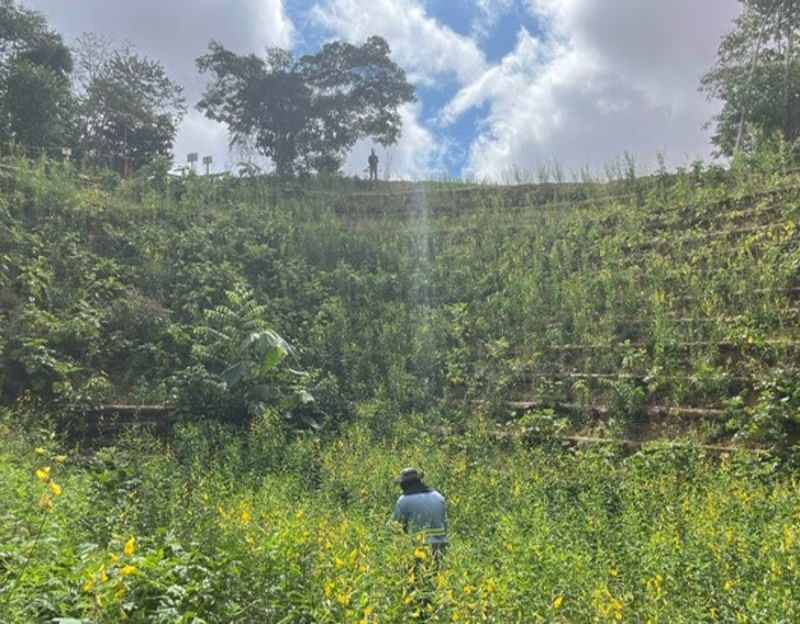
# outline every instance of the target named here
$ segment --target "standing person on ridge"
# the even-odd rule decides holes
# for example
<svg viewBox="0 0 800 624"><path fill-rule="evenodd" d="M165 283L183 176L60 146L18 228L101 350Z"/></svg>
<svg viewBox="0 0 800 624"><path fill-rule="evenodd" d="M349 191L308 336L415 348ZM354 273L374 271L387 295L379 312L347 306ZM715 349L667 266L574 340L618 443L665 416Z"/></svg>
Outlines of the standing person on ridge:
<svg viewBox="0 0 800 624"><path fill-rule="evenodd" d="M378 164L379 160L375 152L376 151L372 147L370 155L368 158L369 172L369 180L371 181L375 180L376 182L378 178Z"/></svg>
<svg viewBox="0 0 800 624"><path fill-rule="evenodd" d="M415 468L409 467L402 470L396 481L403 491L396 503L388 525L400 526L405 533L421 534L426 544L430 546L435 559L439 559L445 552L448 543L446 533L447 526L446 517L446 502L444 498L438 491L427 486L422 481L424 473Z"/></svg>

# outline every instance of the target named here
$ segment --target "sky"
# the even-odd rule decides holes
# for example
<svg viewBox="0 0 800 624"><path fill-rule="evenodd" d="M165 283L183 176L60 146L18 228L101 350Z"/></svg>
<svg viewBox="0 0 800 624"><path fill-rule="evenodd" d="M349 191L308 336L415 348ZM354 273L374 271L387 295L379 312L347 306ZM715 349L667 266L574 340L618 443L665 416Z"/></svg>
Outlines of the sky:
<svg viewBox="0 0 800 624"><path fill-rule="evenodd" d="M240 54L262 54L268 45L289 49L299 55L317 52L326 41L343 40L359 45L375 34L389 42L394 60L405 69L416 90L417 102L402 108L403 128L399 143L386 149L375 145L382 179L452 179L495 182L536 181L543 172L561 170L566 180L586 173L601 178L628 154L641 174L655 171L660 155L670 169L712 158L711 129L703 127L722 106L698 90L700 76L714 65L718 43L741 8L738 0L388 0L23 0L19 4L46 14L50 25L72 43L85 31L106 34L164 65L170 77L182 86L189 107L175 142L175 165L184 165L189 151L213 157L212 171L237 170L237 163L246 158L268 168L266 161L228 149L227 127L207 119L195 107L209 78L196 70L195 59L205 53L212 38ZM345 174L365 176L366 160L372 143L366 138L356 145L344 165Z"/></svg>

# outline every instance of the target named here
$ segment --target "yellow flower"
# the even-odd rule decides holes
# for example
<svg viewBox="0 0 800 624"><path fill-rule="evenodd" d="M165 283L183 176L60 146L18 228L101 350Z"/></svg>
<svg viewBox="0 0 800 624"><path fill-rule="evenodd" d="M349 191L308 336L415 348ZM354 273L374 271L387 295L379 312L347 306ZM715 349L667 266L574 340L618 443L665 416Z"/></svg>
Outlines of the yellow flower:
<svg viewBox="0 0 800 624"><path fill-rule="evenodd" d="M563 601L563 595L559 595L554 601L553 604L553 608L555 609L559 609Z"/></svg>
<svg viewBox="0 0 800 624"><path fill-rule="evenodd" d="M415 549L414 553L414 557L417 559L425 559L426 555L425 549L418 546Z"/></svg>
<svg viewBox="0 0 800 624"><path fill-rule="evenodd" d="M41 447L37 447L35 450L35 452L36 454L41 456L46 454L46 450L45 449Z"/></svg>
<svg viewBox="0 0 800 624"><path fill-rule="evenodd" d="M108 581L108 577L106 572L104 568L104 566L101 566L99 570L100 574L100 583L104 583Z"/></svg>
<svg viewBox="0 0 800 624"><path fill-rule="evenodd" d="M68 456L66 455L57 455L52 458L58 463L64 463L66 460Z"/></svg>
<svg viewBox="0 0 800 624"><path fill-rule="evenodd" d="M113 563L117 563L119 560L119 556L114 553L109 553L109 556L112 562Z"/></svg>
<svg viewBox="0 0 800 624"><path fill-rule="evenodd" d="M131 565L125 565L120 569L120 573L123 575L129 575L135 571L135 567Z"/></svg>
<svg viewBox="0 0 800 624"><path fill-rule="evenodd" d="M55 496L60 496L61 494L61 489L59 485L54 482L51 481L48 485L48 486L50 490L53 494Z"/></svg>
<svg viewBox="0 0 800 624"><path fill-rule="evenodd" d="M44 482L48 480L50 471L50 467L49 466L42 469L37 469L36 474L37 478L41 481Z"/></svg>
<svg viewBox="0 0 800 624"><path fill-rule="evenodd" d="M93 575L90 571L87 571L87 575L88 579L84 584L83 587L83 591L85 592L89 592L92 588L94 584Z"/></svg>
<svg viewBox="0 0 800 624"><path fill-rule="evenodd" d="M132 537L125 543L123 550L124 554L127 555L131 555L134 551L135 539L136 538Z"/></svg>
<svg viewBox="0 0 800 624"><path fill-rule="evenodd" d="M46 512L49 513L53 509L53 504L48 493L46 491L42 496L39 501L39 505L46 508Z"/></svg>

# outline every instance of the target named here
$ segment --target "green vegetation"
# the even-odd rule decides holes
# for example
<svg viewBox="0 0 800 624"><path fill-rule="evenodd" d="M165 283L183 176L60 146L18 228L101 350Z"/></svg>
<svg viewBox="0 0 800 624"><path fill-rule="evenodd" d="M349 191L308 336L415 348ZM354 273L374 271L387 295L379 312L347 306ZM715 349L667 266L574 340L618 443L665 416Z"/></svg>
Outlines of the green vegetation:
<svg viewBox="0 0 800 624"><path fill-rule="evenodd" d="M662 421L667 436L695 434L697 440L710 442L735 435L749 442L787 448L796 429L797 397L798 191L792 175L760 175L756 164L774 172L781 163L768 153L758 161L736 161L730 172L715 168L600 184L559 184L502 188L440 184L388 187L384 193L364 193L352 188L278 187L258 177L216 179L141 177L112 188L101 181L82 182L68 166L18 161L0 177L2 221L2 398L7 405L28 394L71 414L66 425L80 428L83 414L98 404L178 401L182 415L191 419L240 413L249 380L234 401L223 372L246 357L236 351L249 334L271 330L296 349L281 365L264 371L264 383L288 389L285 399L304 390L317 398L315 419L331 427L350 418L359 405L373 404L377 429L381 413L424 412L453 424L477 402L501 421L509 417L509 400L568 416L575 430L631 434ZM674 415L661 421L646 418L654 413Z"/></svg>
<svg viewBox="0 0 800 624"><path fill-rule="evenodd" d="M0 616L10 622L322 622L614 622L618 621L721 622L790 622L798 619L799 543L795 481L776 472L774 464L738 454L718 461L690 450L653 449L623 459L605 449L572 452L528 447L516 438L498 443L476 418L462 437L430 435L422 419L397 416L394 436L381 439L361 425L348 426L337 438L321 444L307 436L284 440L271 420L253 422L246 439L195 426L178 426L167 447L138 433L88 456L63 452L48 438L18 437L15 424L2 424L0 544ZM422 461L430 478L449 498L451 547L443 566L435 569L426 550L384 531L395 494L388 486L400 463Z"/></svg>
<svg viewBox="0 0 800 624"><path fill-rule="evenodd" d="M273 622L540 621L791 621L797 618L797 507L792 470L798 410L797 226L800 189L783 153L767 151L731 165L614 181L510 187L388 184L366 193L353 182L287 187L259 177L88 179L63 163L6 159L0 172L0 437L0 619L7 621ZM425 550L383 530L395 496L390 481L399 466L418 463L449 499L451 549L441 569L432 568ZM147 424L154 416L117 417L99 406L119 403L166 405L160 430ZM627 438L644 444L637 451L617 444L563 446L574 435ZM698 448L702 443L743 447L717 458Z"/></svg>
<svg viewBox="0 0 800 624"><path fill-rule="evenodd" d="M562 167L540 168L538 185L374 184L332 176L355 141L366 136L390 145L400 133L398 106L414 97L383 39L372 37L361 47L335 42L297 61L285 50L239 57L214 42L198 66L213 76L199 107L228 125L233 143L253 143L274 162L278 176L258 176L246 165L237 177L167 176L171 145L185 102L160 65L92 36L70 51L41 15L0 0L0 421L0 622L98 622L359 622L797 622L800 534L795 475L800 427L800 265L796 98L795 0L749 0L703 87L725 101L714 142L733 158L728 169L696 162L690 170L639 177L633 156L607 168L608 180L565 183ZM451 549L439 564L421 544L384 528L397 492L389 486L399 467L417 464L449 501ZM74 146L72 161L17 158L19 144Z"/></svg>

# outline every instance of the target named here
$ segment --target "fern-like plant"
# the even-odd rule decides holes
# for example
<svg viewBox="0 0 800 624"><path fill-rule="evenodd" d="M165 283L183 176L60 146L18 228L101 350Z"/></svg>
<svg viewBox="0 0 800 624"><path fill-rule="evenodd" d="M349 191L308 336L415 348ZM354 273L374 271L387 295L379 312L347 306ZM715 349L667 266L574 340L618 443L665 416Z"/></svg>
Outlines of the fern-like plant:
<svg viewBox="0 0 800 624"><path fill-rule="evenodd" d="M179 403L179 412L185 415L202 418L212 418L237 424L243 424L271 407L280 410L289 421L294 420L293 411L296 407L313 402L313 397L301 386L306 376L302 371L279 366L286 357L293 354L291 346L276 332L267 326L265 307L256 301L252 291L244 285L239 284L226 293L227 303L205 311L203 315L204 324L193 329L195 343L192 349L192 365L176 376L175 382ZM312 426L316 424L306 416L302 421Z"/></svg>

